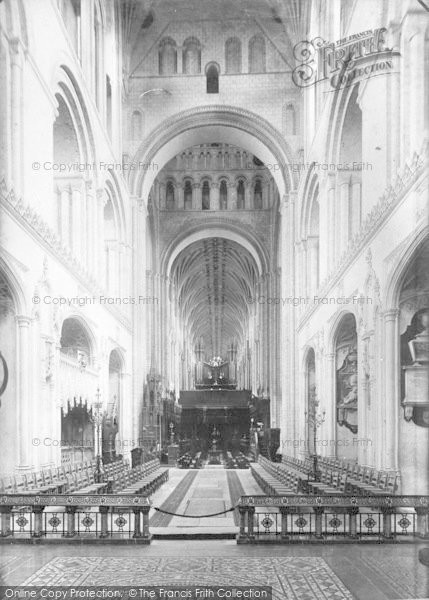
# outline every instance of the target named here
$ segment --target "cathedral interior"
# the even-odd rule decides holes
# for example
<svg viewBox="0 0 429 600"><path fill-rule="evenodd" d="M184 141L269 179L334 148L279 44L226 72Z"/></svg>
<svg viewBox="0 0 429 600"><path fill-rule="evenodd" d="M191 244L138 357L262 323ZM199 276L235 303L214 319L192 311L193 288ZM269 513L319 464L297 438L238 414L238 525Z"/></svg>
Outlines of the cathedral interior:
<svg viewBox="0 0 429 600"><path fill-rule="evenodd" d="M429 482L429 252L428 193L429 5L417 0L0 0L0 542L5 552L0 572L5 585L153 585L271 585L274 598L424 598L428 596ZM40 553L15 541L39 542ZM81 550L67 541L89 542Z"/></svg>

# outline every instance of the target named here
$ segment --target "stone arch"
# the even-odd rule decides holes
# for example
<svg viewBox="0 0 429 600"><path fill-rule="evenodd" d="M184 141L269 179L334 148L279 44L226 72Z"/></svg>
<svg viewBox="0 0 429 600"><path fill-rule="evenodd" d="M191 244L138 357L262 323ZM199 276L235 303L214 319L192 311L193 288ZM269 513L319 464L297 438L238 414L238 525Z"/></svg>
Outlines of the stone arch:
<svg viewBox="0 0 429 600"><path fill-rule="evenodd" d="M335 383L334 387L335 393L333 400L335 404L336 439L338 456L349 459L357 460L358 454L358 448L353 443L354 436L358 433L358 407L359 403L358 390L359 352L358 346L359 342L356 315L349 311L342 311L336 320L335 327L332 331L333 350L335 365Z"/></svg>
<svg viewBox="0 0 429 600"><path fill-rule="evenodd" d="M413 235L412 239L406 249L402 251L398 261L388 277L382 304L388 309L396 309L399 304L399 299L404 279L406 276L408 268L419 249L425 242L429 235L429 226L426 224L419 228Z"/></svg>
<svg viewBox="0 0 429 600"><path fill-rule="evenodd" d="M225 225L224 222L203 228L199 227L184 231L182 235L173 242L166 249L161 259L161 271L169 278L172 266L177 256L188 246L192 244L196 241L217 237L233 241L242 246L250 253L256 264L259 276L268 271L268 258L265 251L261 246L257 239L249 234L244 235L236 226Z"/></svg>
<svg viewBox="0 0 429 600"><path fill-rule="evenodd" d="M64 317L61 327L61 336L60 341L61 351L75 359L79 362L80 358L79 351L83 354L87 354L86 361L84 355L82 358L85 363L85 368L92 365L95 359L97 346L95 337L91 329L85 319L79 313L71 313Z"/></svg>
<svg viewBox="0 0 429 600"><path fill-rule="evenodd" d="M52 89L54 94L61 96L69 111L74 122L82 154L81 157L82 162L92 162L96 159L94 137L85 101L83 95L71 70L67 65L61 64L54 72Z"/></svg>
<svg viewBox="0 0 429 600"><path fill-rule="evenodd" d="M273 177L276 183L281 197L296 186L297 176L288 166L293 162L292 152L281 134L266 121L254 113L233 107L223 106L208 106L189 110L173 115L153 130L147 140L140 145L133 162L147 164L157 164L158 171L151 169L143 170L137 169L130 173L130 183L131 193L147 201L155 177L167 162L187 148L202 144L209 138L214 142L225 143L249 150L252 154L257 156L267 165L277 165L281 168L273 170Z"/></svg>
<svg viewBox="0 0 429 600"><path fill-rule="evenodd" d="M0 399L0 408L2 417L0 421L0 434L2 441L2 472L13 472L17 462L18 449L17 436L18 432L16 419L20 409L27 399L20 397L20 377L25 376L28 365L21 364L21 354L19 350L20 339L21 321L18 315L22 315L22 292L15 279L8 268L3 268L3 260L0 260L0 336L2 341L1 348L2 360L0 364L0 384L2 388L2 395ZM22 318L23 331L27 331L29 320Z"/></svg>

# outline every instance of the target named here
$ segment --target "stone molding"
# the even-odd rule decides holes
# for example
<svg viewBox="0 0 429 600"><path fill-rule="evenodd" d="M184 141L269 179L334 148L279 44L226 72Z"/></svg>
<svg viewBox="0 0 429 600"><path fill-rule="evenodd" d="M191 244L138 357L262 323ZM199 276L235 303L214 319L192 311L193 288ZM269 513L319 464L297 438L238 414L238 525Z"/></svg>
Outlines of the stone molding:
<svg viewBox="0 0 429 600"><path fill-rule="evenodd" d="M320 285L317 291L318 296L328 296L329 292L369 243L377 232L410 190L412 186L424 172L426 164L426 159L428 152L427 145L420 154L414 153L411 164L406 164L401 173L397 175L393 184L389 185L384 193L363 222L360 229L350 241L346 250L340 257L335 268ZM311 305L302 313L298 327L299 331L313 313L317 310L317 306Z"/></svg>

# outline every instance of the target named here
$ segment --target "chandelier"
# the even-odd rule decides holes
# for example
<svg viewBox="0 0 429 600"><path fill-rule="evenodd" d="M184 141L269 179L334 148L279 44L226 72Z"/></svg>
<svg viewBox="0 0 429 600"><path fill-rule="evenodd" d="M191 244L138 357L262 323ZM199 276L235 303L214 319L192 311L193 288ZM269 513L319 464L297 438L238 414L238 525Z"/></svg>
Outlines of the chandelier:
<svg viewBox="0 0 429 600"><path fill-rule="evenodd" d="M221 366L224 362L224 360L220 357L213 357L209 362L208 364L213 367L217 367Z"/></svg>

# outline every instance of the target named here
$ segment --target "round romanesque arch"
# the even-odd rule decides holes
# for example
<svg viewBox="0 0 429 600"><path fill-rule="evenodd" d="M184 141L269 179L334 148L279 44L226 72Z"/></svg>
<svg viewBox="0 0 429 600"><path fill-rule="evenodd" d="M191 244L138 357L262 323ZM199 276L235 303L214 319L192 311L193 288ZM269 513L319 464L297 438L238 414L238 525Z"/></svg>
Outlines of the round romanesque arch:
<svg viewBox="0 0 429 600"><path fill-rule="evenodd" d="M134 156L134 165L143 165L148 168L136 168L130 171L130 189L133 194L146 200L156 176L168 161L187 148L210 141L221 142L244 148L259 158L269 168L276 183L281 197L296 186L296 174L288 167L293 161L291 150L279 132L266 121L257 115L248 111L232 107L214 105L185 111L170 117L153 130Z"/></svg>

